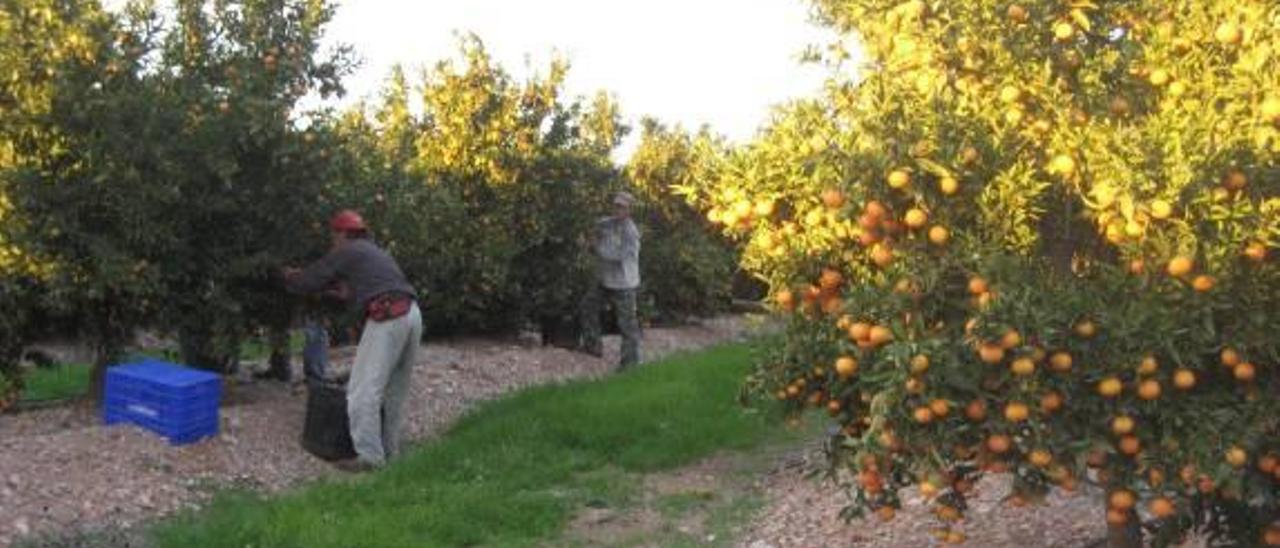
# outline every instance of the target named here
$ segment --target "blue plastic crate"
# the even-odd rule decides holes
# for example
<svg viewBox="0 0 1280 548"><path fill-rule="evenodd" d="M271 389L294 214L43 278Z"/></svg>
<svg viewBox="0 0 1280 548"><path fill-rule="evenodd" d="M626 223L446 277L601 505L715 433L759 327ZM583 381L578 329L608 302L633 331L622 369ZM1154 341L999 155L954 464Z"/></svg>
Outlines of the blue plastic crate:
<svg viewBox="0 0 1280 548"><path fill-rule="evenodd" d="M106 374L103 413L105 424L129 423L143 427L164 437L173 445L182 445L217 433L219 422L218 410L220 404L222 383L218 375L157 360L149 359L110 368Z"/></svg>

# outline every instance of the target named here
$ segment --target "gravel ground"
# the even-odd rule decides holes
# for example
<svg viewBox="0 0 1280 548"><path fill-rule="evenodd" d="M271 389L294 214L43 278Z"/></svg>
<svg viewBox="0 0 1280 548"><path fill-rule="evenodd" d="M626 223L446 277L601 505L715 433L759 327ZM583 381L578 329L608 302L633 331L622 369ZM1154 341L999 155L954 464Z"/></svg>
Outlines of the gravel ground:
<svg viewBox="0 0 1280 548"><path fill-rule="evenodd" d="M945 546L932 535L941 525L914 487L902 493L903 505L892 520L887 521L871 516L846 523L838 515L849 499L846 494L823 477L808 477L810 471L822 466L820 448L815 446L794 452L783 459L767 474L758 480L757 489L766 494L768 502L739 539L738 548L849 547L908 547ZM1012 478L1006 474L989 474L976 484L964 519L955 528L966 535L965 546L989 548L1081 548L1098 545L1107 535L1101 492L1085 485L1069 496L1055 489L1042 503L1015 507L1007 502ZM1193 536L1177 548L1204 548L1205 544Z"/></svg>
<svg viewBox="0 0 1280 548"><path fill-rule="evenodd" d="M147 432L130 426L103 427L92 409L79 406L0 416L0 547L26 536L100 529L129 528L138 522L202 504L218 489L236 485L271 492L340 472L301 449L298 443L305 414L305 389L276 382L249 382L243 379L229 381L224 396L219 435L196 444L174 448ZM523 341L461 340L426 344L414 376L406 427L411 440L424 440L439 434L476 402L530 385L609 374L617 358L618 337L607 337L604 359ZM642 347L647 359L737 338L753 327L741 317L722 317L685 327L647 329Z"/></svg>

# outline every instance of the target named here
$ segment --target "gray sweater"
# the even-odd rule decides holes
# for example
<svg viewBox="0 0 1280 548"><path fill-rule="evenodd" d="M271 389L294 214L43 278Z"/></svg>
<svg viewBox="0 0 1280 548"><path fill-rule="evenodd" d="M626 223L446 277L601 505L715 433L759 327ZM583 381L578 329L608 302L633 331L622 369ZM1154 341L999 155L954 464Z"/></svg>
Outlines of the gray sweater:
<svg viewBox="0 0 1280 548"><path fill-rule="evenodd" d="M637 288L640 284L639 258L640 246L640 234L634 222L628 218L607 217L598 221L595 245L595 253L599 261L600 284L607 288L624 290Z"/></svg>
<svg viewBox="0 0 1280 548"><path fill-rule="evenodd" d="M300 293L313 293L323 290L335 281L344 281L350 286L355 304L362 309L371 299L381 294L393 291L416 297L416 291L408 282L393 258L371 241L356 238L333 250L304 270L300 275L288 281L288 290Z"/></svg>

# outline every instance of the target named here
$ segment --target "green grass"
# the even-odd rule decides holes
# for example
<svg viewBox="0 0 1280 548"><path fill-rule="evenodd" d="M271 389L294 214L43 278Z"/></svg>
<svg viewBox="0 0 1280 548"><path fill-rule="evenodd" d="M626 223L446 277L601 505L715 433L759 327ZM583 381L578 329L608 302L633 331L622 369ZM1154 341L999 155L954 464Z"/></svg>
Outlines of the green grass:
<svg viewBox="0 0 1280 548"><path fill-rule="evenodd" d="M206 510L161 523L151 532L158 546L262 546L285 547L409 546L533 546L553 541L574 512L588 505L624 506L637 487L637 474L678 467L722 450L746 450L786 436L773 420L740 407L734 400L750 361L747 346L735 345L675 358L605 380L535 388L484 405L463 419L441 440L422 446L381 473L317 484L272 500L245 493L224 493Z"/></svg>
<svg viewBox="0 0 1280 548"><path fill-rule="evenodd" d="M24 387L21 401L39 401L61 399L83 396L87 394L91 375L91 366L84 364L59 364L49 368L37 368L32 370L24 377Z"/></svg>

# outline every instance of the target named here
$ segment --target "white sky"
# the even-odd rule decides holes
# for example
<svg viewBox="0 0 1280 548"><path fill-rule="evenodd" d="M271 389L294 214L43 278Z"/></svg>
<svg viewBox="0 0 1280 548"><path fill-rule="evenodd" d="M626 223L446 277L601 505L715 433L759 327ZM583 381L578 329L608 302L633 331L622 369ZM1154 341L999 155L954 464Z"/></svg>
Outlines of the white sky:
<svg viewBox="0 0 1280 548"><path fill-rule="evenodd" d="M503 67L520 79L545 66L553 50L567 57L571 64L567 86L570 94L588 96L603 88L617 95L625 118L633 125L645 114L693 130L705 123L734 141L748 140L767 117L771 105L817 92L825 75L821 67L801 65L797 57L806 45L825 43L831 35L809 23L807 0L344 0L340 6L326 39L353 45L364 62L360 70L346 80L349 95L344 104L377 92L393 63L404 63L413 77L420 68L457 53L455 32L475 32ZM124 0L105 0L109 6Z"/></svg>

